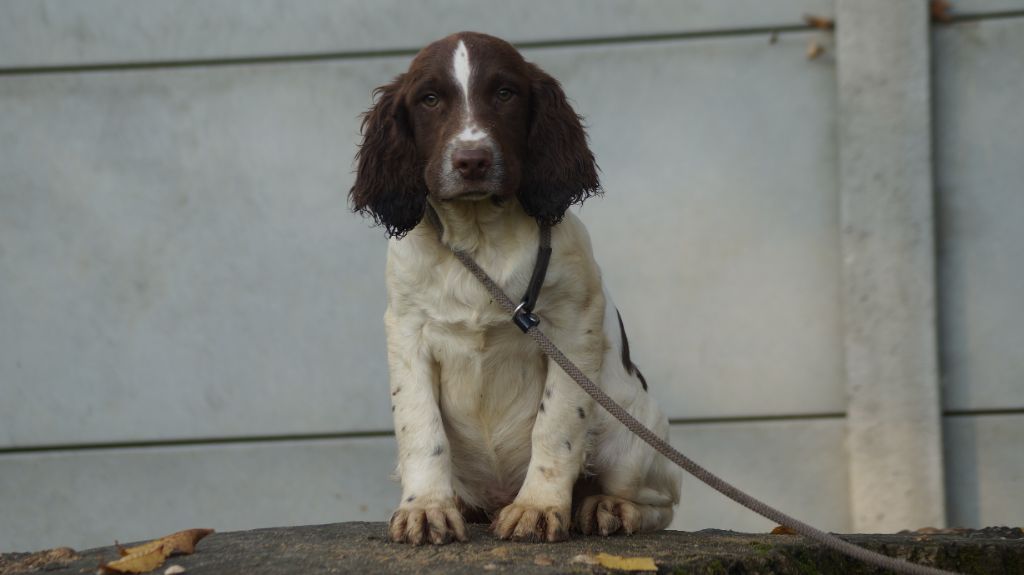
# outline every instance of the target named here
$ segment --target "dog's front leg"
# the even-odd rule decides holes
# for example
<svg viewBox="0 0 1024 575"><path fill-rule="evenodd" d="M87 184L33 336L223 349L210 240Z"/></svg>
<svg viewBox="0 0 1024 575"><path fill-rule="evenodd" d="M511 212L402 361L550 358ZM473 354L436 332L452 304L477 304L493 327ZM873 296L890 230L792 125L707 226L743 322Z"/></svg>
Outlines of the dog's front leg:
<svg viewBox="0 0 1024 575"><path fill-rule="evenodd" d="M515 500L500 512L493 525L495 534L503 539L560 541L567 537L571 521L572 491L585 458L587 429L594 402L560 367L549 358L544 391L532 432L531 459L524 482ZM547 329L548 335L578 367L594 381L598 381L603 355L603 335L600 318L603 314L603 301L599 301L575 319L570 331Z"/></svg>
<svg viewBox="0 0 1024 575"><path fill-rule="evenodd" d="M399 457L398 470L402 485L402 500L390 520L389 535L393 541L418 545L427 542L438 544L448 543L453 537L461 542L468 539L463 518L457 507L452 487L450 450L441 417L438 399L439 369L422 337L422 325L409 316L399 318L389 310L386 319L393 417Z"/></svg>

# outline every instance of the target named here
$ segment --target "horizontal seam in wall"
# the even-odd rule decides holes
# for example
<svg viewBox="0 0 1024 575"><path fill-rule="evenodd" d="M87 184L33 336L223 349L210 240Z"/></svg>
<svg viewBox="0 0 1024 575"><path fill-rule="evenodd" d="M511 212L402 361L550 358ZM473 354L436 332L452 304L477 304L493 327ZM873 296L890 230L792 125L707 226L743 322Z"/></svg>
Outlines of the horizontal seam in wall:
<svg viewBox="0 0 1024 575"><path fill-rule="evenodd" d="M999 11L979 13L962 13L964 14L950 13L950 22L939 24L954 24L962 22L971 22L989 20L1009 19L1016 18L1024 18L1024 10L1008 10L1004 11Z"/></svg>
<svg viewBox="0 0 1024 575"><path fill-rule="evenodd" d="M418 52L417 48L397 48L365 51L351 51L281 55L270 55L217 58L204 58L139 62L106 62L82 64L0 67L0 76L28 75L189 68L319 62L411 56ZM768 35L813 31L817 28L802 24L783 24L775 26L761 26L744 28L615 36L599 36L557 40L524 41L515 44L521 49L582 47L618 44L636 44L697 39ZM982 13L951 14L948 22L937 24L941 27L970 22L1018 18L1024 18L1024 10L1007 10Z"/></svg>
<svg viewBox="0 0 1024 575"><path fill-rule="evenodd" d="M211 438L178 439L76 444L62 444L0 448L0 456L8 454L42 453L60 451L83 451L129 449L143 449L167 447L207 446L270 443L336 440L393 437L393 430L373 430L348 432ZM668 420L671 425L689 426L719 424L735 424L835 420L843 420L846 415L841 412L828 413L692 418L677 418ZM948 410L942 413L947 417L961 417L1015 415L1024 415L1024 407L1018 408L971 410Z"/></svg>
<svg viewBox="0 0 1024 575"><path fill-rule="evenodd" d="M964 410L945 410L942 416L951 417L968 417L991 416L1016 415L1024 415L1024 407L1015 407L1013 408L970 409Z"/></svg>
<svg viewBox="0 0 1024 575"><path fill-rule="evenodd" d="M33 446L0 448L0 455L8 454L65 451L82 451L128 449L142 449L171 447L210 446L240 444L295 442L389 437L394 436L392 430L372 430L331 433L290 434L259 436L253 436L176 439L86 443L80 444L60 444Z"/></svg>
<svg viewBox="0 0 1024 575"><path fill-rule="evenodd" d="M784 415L764 415L696 418L678 418L669 420L670 425L695 425L718 424L757 423L821 420L845 419L846 414L842 412L834 412L832 413L794 414Z"/></svg>
<svg viewBox="0 0 1024 575"><path fill-rule="evenodd" d="M304 434L293 434L215 438L205 438L104 442L76 444L61 444L0 448L0 455L6 454L63 451L78 451L124 449L142 449L166 447L202 446L334 440L393 437L393 430L374 430L368 431ZM838 419L846 416L842 413L825 414L724 417L692 418L670 420L670 424L677 425L746 423L780 421L794 421L820 419Z"/></svg>
<svg viewBox="0 0 1024 575"><path fill-rule="evenodd" d="M53 74L187 68L259 65L388 58L416 55L418 48L395 48L378 50L233 57L185 59L142 62L116 62L81 64L29 66L0 68L0 76ZM514 43L520 49L566 48L625 44L639 44L700 39L751 36L770 36L777 34L812 31L816 29L803 24L788 24L784 25L731 29L616 36L598 36L559 40L525 41Z"/></svg>

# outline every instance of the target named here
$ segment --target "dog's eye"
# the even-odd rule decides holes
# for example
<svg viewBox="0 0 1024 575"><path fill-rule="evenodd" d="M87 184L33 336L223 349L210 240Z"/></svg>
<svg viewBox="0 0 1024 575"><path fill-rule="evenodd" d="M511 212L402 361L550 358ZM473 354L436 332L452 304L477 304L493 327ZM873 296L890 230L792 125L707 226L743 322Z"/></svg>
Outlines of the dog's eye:
<svg viewBox="0 0 1024 575"><path fill-rule="evenodd" d="M497 93L497 97L500 101L505 102L509 101L514 95L513 91L507 88L500 88Z"/></svg>
<svg viewBox="0 0 1024 575"><path fill-rule="evenodd" d="M431 108L435 107L439 104L440 100L436 94L432 93L428 93L421 98L421 102L427 107Z"/></svg>

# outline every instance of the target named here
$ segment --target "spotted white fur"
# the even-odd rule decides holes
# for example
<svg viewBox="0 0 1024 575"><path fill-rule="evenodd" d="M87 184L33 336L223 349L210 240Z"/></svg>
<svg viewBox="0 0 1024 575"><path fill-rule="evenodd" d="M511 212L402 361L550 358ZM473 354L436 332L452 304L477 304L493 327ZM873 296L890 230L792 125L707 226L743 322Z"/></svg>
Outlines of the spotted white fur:
<svg viewBox="0 0 1024 575"><path fill-rule="evenodd" d="M452 201L467 185L448 160L438 165L440 190L432 190L428 199L444 224L443 244L438 242L434 226L424 221L400 241L390 241L387 266L388 308L385 317L391 390L403 498L388 527L391 538L398 541L441 543L466 536L462 510L478 510L495 517L495 532L501 537L529 537L545 525L540 537L552 541L564 537L571 522L584 532L649 531L667 527L679 497L680 474L674 467L602 410L513 325L473 276L449 253L448 245L471 255L508 294L523 294L530 277L537 248L537 225L518 202ZM570 214L552 230L552 260L536 310L546 334L606 393L661 437L667 437L669 423L624 363L617 311L605 292L585 227L574 215ZM485 181L472 183L473 191L499 189L505 176L501 147L477 124L472 110L474 69L469 48L461 38L452 53L451 77L461 93L462 108L444 152L447 159L455 149L490 147L495 161ZM600 492L581 501L576 519L569 517L574 486L581 475L591 477Z"/></svg>
<svg viewBox="0 0 1024 575"><path fill-rule="evenodd" d="M386 317L392 394L403 494L399 513L407 515L433 508L448 509L456 501L491 514L500 511L499 522L522 509L537 509L568 516L574 483L582 472L595 476L601 488L600 501L628 502L633 516L629 529L649 531L666 527L679 494L679 472L599 407L511 323L480 285L438 241L430 224L421 224L403 240L390 242L387 270L389 301ZM571 213L552 231L554 252L537 310L546 333L610 396L661 437L667 437L669 424L638 380L623 367L618 322L614 306L606 298L584 225ZM530 276L537 242L537 225L515 202L499 206L486 202L431 202L445 223L444 243L465 249L509 293L523 293Z"/></svg>

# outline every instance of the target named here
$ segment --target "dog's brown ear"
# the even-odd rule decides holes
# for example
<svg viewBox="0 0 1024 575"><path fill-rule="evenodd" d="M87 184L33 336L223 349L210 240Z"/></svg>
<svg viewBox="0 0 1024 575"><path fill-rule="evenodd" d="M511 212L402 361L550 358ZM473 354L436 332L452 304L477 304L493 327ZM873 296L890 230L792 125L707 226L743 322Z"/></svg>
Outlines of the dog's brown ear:
<svg viewBox="0 0 1024 575"><path fill-rule="evenodd" d="M526 212L540 221L550 224L560 221L569 207L601 192L597 165L587 143L587 137L579 117L569 104L559 82L534 65L529 63L531 79L531 123L527 147L527 158L524 165L523 180L519 193L519 199Z"/></svg>
<svg viewBox="0 0 1024 575"><path fill-rule="evenodd" d="M349 194L353 211L372 217L377 224L384 226L389 236L399 238L417 225L424 214L427 192L423 168L418 157L407 111L402 101L401 90L404 74L388 84L375 89L376 103L363 116L361 131L363 139L356 156L357 162L356 180Z"/></svg>

